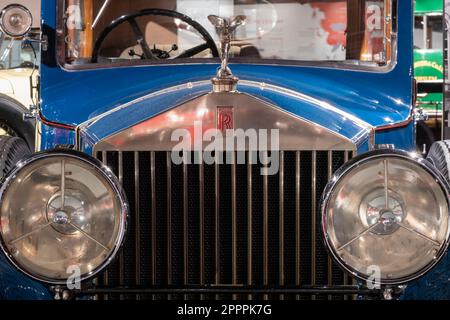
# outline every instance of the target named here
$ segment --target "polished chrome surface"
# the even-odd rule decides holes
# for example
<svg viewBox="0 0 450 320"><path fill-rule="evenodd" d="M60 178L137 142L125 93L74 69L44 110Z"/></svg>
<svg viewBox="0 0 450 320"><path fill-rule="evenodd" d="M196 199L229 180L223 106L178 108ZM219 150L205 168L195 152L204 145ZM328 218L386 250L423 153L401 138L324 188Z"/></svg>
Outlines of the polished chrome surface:
<svg viewBox="0 0 450 320"><path fill-rule="evenodd" d="M300 202L301 186L300 182L301 176L301 164L300 153L298 150L295 154L295 212L295 243L296 241L295 248L296 246L295 263L296 277L295 284L299 286L301 282L300 263L301 237L300 239L301 217Z"/></svg>
<svg viewBox="0 0 450 320"><path fill-rule="evenodd" d="M231 46L232 37L237 28L242 25L245 25L246 17L241 15L231 18L222 18L215 15L209 15L208 18L215 28L220 40L220 51L221 65L217 72L217 75L212 80L214 92L232 92L236 91L236 86L239 79L233 75L228 65L229 61L229 53Z"/></svg>
<svg viewBox="0 0 450 320"><path fill-rule="evenodd" d="M279 181L279 191L278 189L279 195L279 249L278 247L279 253L279 282L282 287L285 283L284 270L285 262L284 251L285 245L284 240L285 236L284 227L285 220L284 213L284 178L285 180L284 171L284 151L280 152Z"/></svg>
<svg viewBox="0 0 450 320"><path fill-rule="evenodd" d="M181 142L171 140L172 134L176 129L184 129L194 133L194 122L201 122L201 136L195 136L198 141L192 141L198 143L204 148L211 143L203 141L203 135L207 130L217 128L217 107L233 107L235 120L234 128L246 131L250 129L258 129L279 130L279 136L280 150L356 150L356 143L349 139L330 130L291 114L271 104L250 95L239 93L212 93L197 98L115 134L100 141L94 147L94 153L104 150L137 151L166 151L171 150ZM268 145L273 145L269 134Z"/></svg>
<svg viewBox="0 0 450 320"><path fill-rule="evenodd" d="M54 151L37 154L19 163L5 179L0 191L2 221L1 238L2 249L10 261L19 269L32 278L52 284L65 284L69 274L65 273L71 265L79 266L81 274L80 281L90 278L105 268L115 257L124 239L128 209L126 197L118 181L109 169L98 161L78 152L68 151ZM28 201L18 202L16 193ZM114 216L109 215L114 209ZM59 248L66 248L62 252Z"/></svg>
<svg viewBox="0 0 450 320"><path fill-rule="evenodd" d="M316 252L312 252L309 241L316 238L312 231L312 207L319 219L319 200L312 204L313 184L314 179L317 194L323 189L334 167L342 165L351 155L351 151L316 151L314 164L312 151L282 151L280 157L280 171L278 176L267 178L258 175L262 163L240 165L236 164L222 165L169 165L170 152L150 151L137 152L140 159L139 186L152 185L147 197L158 204L158 208L142 204L143 192L132 214L140 213L141 217L152 215L145 221L141 220L140 230L153 230L147 240L140 240L141 251L148 252L139 270L127 258L122 266L116 266L108 272L125 279L124 285L134 285L137 270L150 284L179 286L186 285L230 285L271 286L282 287L286 285L311 286L313 281L311 268L313 264L318 268L315 277L316 285L341 286L348 278L333 261L329 260L324 247L320 241L316 241ZM117 171L122 170L121 175L134 174L133 164L136 160L134 152L107 151L108 158ZM132 232L124 249L124 256L134 258L138 230ZM230 293L227 298L242 298L255 299L272 298L271 294ZM135 180L121 181L128 185L126 191L134 194ZM224 298L222 294L205 294L200 295L201 299ZM280 299L305 298L301 295L279 294ZM199 208L197 212L188 211L187 226L185 214L188 202L190 208ZM122 165L116 169L113 158L122 158ZM167 298L177 299L185 294L167 294ZM169 223L157 224L162 215ZM186 229L189 233L189 245L186 249ZM110 286L120 285L120 281L110 282ZM191 171L198 167L198 173L193 176ZM162 297L157 294L150 294L154 298ZM250 153L246 152L246 158L251 159ZM147 166L151 169L146 172L143 168ZM163 239L159 244L154 238ZM160 191L154 189L161 184ZM169 215L166 206L171 207ZM199 187L190 188L191 184ZM238 157L235 151L233 158ZM99 152L101 158L104 152Z"/></svg>
<svg viewBox="0 0 450 320"><path fill-rule="evenodd" d="M324 192L322 200L322 226L327 246L335 259L351 274L361 279L369 277L368 267L375 265L380 268L381 279L372 279L381 284L399 284L411 281L426 273L440 260L447 250L450 232L449 213L449 185L441 175L430 163L416 155L394 150L378 150L358 157L340 169L330 181Z"/></svg>

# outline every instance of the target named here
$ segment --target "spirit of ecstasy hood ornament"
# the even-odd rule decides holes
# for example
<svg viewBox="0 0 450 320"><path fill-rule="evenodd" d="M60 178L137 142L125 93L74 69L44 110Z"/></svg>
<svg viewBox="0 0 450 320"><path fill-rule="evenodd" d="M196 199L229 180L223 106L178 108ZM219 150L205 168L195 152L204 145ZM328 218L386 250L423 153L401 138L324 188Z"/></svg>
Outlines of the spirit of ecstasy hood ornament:
<svg viewBox="0 0 450 320"><path fill-rule="evenodd" d="M208 16L209 21L213 24L220 38L220 46L221 66L218 70L217 75L212 80L214 92L232 92L236 90L238 78L234 76L228 66L229 58L229 53L231 45L232 36L235 30L240 26L245 24L246 20L246 16L240 15L229 19L223 18L213 15Z"/></svg>

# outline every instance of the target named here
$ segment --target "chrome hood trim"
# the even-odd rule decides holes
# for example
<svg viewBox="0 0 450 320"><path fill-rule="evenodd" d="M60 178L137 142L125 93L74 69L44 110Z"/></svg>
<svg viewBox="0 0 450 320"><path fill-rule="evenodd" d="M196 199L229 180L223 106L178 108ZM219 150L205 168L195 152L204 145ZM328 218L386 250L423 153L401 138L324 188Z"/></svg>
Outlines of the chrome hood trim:
<svg viewBox="0 0 450 320"><path fill-rule="evenodd" d="M291 90L263 83L243 80L239 84L239 93L210 93L210 81L202 81L180 85L150 94L115 108L91 119L79 126L77 146L80 150L93 154L98 151L106 150L135 151L168 151L179 142L170 141L173 130L180 128L193 131L194 121L202 121L202 130L217 128L217 107L233 107L234 129L279 129L280 150L356 150L362 147L368 149L373 147L374 129L370 124L325 102ZM281 103L298 108L293 112L287 108L280 107ZM281 99L286 102L276 102Z"/></svg>

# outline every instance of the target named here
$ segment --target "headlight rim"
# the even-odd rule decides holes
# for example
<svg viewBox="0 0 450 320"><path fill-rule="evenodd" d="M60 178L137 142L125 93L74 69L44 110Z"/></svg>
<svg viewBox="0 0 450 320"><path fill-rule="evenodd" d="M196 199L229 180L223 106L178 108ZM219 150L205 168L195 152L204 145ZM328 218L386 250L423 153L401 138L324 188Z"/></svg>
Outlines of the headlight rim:
<svg viewBox="0 0 450 320"><path fill-rule="evenodd" d="M125 242L128 232L128 224L130 212L130 207L125 193L118 179L108 166L96 159L84 153L75 150L67 149L54 149L35 153L30 156L23 159L16 164L11 170L0 182L0 203L2 203L6 192L14 181L17 174L25 167L35 162L45 158L62 156L74 158L87 164L102 175L114 191L114 196L121 205L121 222L118 240L106 258L99 266L89 273L85 274L80 277L80 283L92 278L103 270L118 258L118 254ZM67 284L67 279L57 280L45 277L38 276L26 270L17 263L7 247L0 232L0 248L3 253L11 264L19 271L32 279L44 284L53 285L63 285Z"/></svg>
<svg viewBox="0 0 450 320"><path fill-rule="evenodd" d="M11 37L15 39L16 39L24 37L29 33L33 26L34 19L32 14L30 10L25 6L17 3L13 3L6 6L0 11L0 28L2 32ZM27 29L22 33L18 35L10 32L4 27L3 18L4 14L11 8L19 8L23 10L30 16L31 20L31 22Z"/></svg>
<svg viewBox="0 0 450 320"><path fill-rule="evenodd" d="M449 218L450 216L450 184L434 165L416 153L406 151L397 149L381 149L367 152L357 156L346 163L335 172L325 188L320 201L321 225L322 240L328 252L342 269L347 272L352 276L362 281L367 281L368 277L356 270L341 259L333 246L327 231L327 213L329 206L329 201L337 184L348 174L354 169L368 161L373 159L386 157L397 158L412 162L417 165L431 175L446 196ZM383 286L390 285L402 285L418 279L425 275L439 263L446 254L450 244L450 220L447 229L446 240L443 246L439 250L434 260L418 271L411 275L396 279L382 279L375 283Z"/></svg>

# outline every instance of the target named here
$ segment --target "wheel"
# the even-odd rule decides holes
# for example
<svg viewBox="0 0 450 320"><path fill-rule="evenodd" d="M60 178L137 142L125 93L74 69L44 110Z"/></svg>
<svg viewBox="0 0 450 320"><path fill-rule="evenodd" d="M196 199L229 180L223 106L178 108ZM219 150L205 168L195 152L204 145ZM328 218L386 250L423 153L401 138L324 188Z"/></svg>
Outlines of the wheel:
<svg viewBox="0 0 450 320"><path fill-rule="evenodd" d="M0 179L2 179L18 162L31 154L31 152L26 142L22 139L17 137L5 136L0 136Z"/></svg>
<svg viewBox="0 0 450 320"><path fill-rule="evenodd" d="M35 138L35 126L34 122L28 121L23 121L23 114L29 111L17 101L5 95L0 94L0 135L6 135L19 137L23 139L27 144L30 150L34 150Z"/></svg>
<svg viewBox="0 0 450 320"><path fill-rule="evenodd" d="M444 140L440 141L434 143L431 147L428 154L427 159L430 162L439 170L450 184L450 140Z"/></svg>

